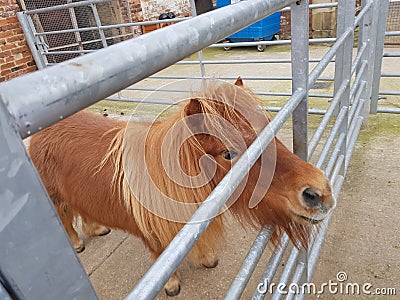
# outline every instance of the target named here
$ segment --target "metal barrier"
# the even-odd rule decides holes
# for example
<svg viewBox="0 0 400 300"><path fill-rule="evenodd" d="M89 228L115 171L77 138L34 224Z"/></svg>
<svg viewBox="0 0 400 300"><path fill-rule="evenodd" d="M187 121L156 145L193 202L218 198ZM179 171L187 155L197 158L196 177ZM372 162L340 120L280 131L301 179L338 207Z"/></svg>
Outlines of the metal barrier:
<svg viewBox="0 0 400 300"><path fill-rule="evenodd" d="M195 220L211 220L217 213L260 155L289 117L293 117L294 152L306 161L315 158L317 167L323 169L330 180L336 197L341 188L362 123L367 119L376 63L375 52L383 41L376 36L383 21L377 18L384 1L365 0L358 16L354 16L355 0L338 1L338 36L333 46L309 73L308 25L309 7L307 1L283 0L254 0L240 2L120 43L31 74L0 84L0 138L7 142L0 146L0 187L8 192L4 194L8 219L0 218L0 244L7 246L0 248L0 278L7 292L15 298L43 299L48 298L69 299L73 296L78 299L95 299L94 292L63 231L59 221L24 149L22 142L17 136L24 138L94 103L120 91L178 61L216 42L246 26L290 4L292 23L292 92L286 103L247 151L250 164L245 160L239 160L192 217L191 222L184 227L127 297L127 299L148 299L156 297L164 284L176 269L211 221L199 222ZM27 278L33 274L19 272L20 265L29 263L28 253L47 253L43 245L36 243L27 250L14 232L21 232L18 222L27 217L18 213L28 204L41 220L51 220L52 224L31 220L32 237L26 241L31 242L43 228L54 228L48 235L57 237L51 248L58 256L57 267L72 266L67 278L57 278L57 268L47 267L54 273L35 273L35 278ZM308 89L315 83L335 55L334 90L330 106L326 111L318 129L309 141L307 123ZM308 252L291 246L290 255L277 282L288 284L289 280L299 284L311 281L312 276L329 221L328 219L313 242ZM225 299L239 299L271 235L269 228L262 228L237 275L228 291ZM269 261L260 282L267 279L271 282L276 275L278 265L289 245L288 237L284 234L281 239L281 247L276 248ZM357 55L353 61L354 28L360 27ZM326 140L321 141L323 132L327 130L330 120L334 123ZM303 299L306 295L304 291L300 294L289 294L288 298ZM256 289L253 299L262 299L266 295ZM40 288L52 292L51 296L41 294ZM314 150L319 143L323 145L321 153ZM275 291L272 299L280 299L282 295ZM225 189L228 179L234 185L229 189ZM77 285L75 278L86 278ZM56 259L50 257L48 264L54 263ZM31 207L33 203L42 203L37 207ZM24 180L23 190L18 184ZM19 171L23 165L23 174Z"/></svg>
<svg viewBox="0 0 400 300"><path fill-rule="evenodd" d="M106 3L112 3L116 0L87 0L63 5L25 11L18 15L31 50L34 55L37 66L42 68L55 64L59 59L63 60L92 52L110 45L136 36L133 29L141 26L179 22L188 18L177 18L173 19L141 22L129 22L110 24L110 20L104 20L100 17L95 18L99 13L97 6ZM249 64L262 64L266 66L277 63L291 63L291 59L278 59L204 60L200 50L198 60L186 60L176 63L180 65L199 65L201 76L168 76L154 75L149 78L169 80L186 79L200 79L207 78L206 65ZM373 113L400 113L400 108L378 106L378 97L398 95L399 91L379 91L380 77L400 77L397 73L380 73L381 58L377 55L375 59L377 66L374 76L373 100L371 108ZM270 41L263 41L228 43L219 43L208 46L210 48L233 48L246 46L289 45L291 40L274 40ZM63 13L71 19L64 29L58 30L47 29L41 25L51 12ZM125 96L130 91L149 91L160 90L156 80L153 87L143 87L134 85L106 99L119 101L138 102L142 99L129 96ZM85 8L94 16L85 17L95 19L95 26L80 27L77 23L75 13L70 12L78 9ZM245 81L254 81L262 83L268 81L285 81L289 83L293 78L290 76L242 76ZM256 95L276 97L280 102L291 95L291 91L265 91L265 85L260 84L264 89L255 91ZM336 8L338 3L330 3L310 4L308 9ZM309 39L310 44L335 43L335 38ZM333 94L309 93L308 97L319 99L333 98ZM386 23L387 5L380 10L381 21ZM326 114L326 109L309 109L310 114ZM399 57L394 53L383 53L383 46L376 50L386 57ZM383 23L379 27L378 38L383 40L384 28ZM49 46L49 39L55 40L56 37L60 44L55 47ZM323 76L316 79L320 81L333 82L332 77ZM166 103L167 99L152 99L153 103ZM267 106L272 111L279 111L282 106ZM232 80L235 76L229 75L218 77L225 80ZM195 15L195 3L191 0L192 15ZM319 62L322 58L310 58L308 62ZM396 31L387 32L387 36L396 36ZM88 40L82 41L80 35L84 35ZM123 30L129 30L129 34L122 34ZM280 11L290 11L289 6ZM75 34L79 37L74 38L68 35ZM85 36L91 32L91 39ZM166 89L164 91L178 92ZM336 62L332 58L331 63ZM103 33L107 31L107 36ZM380 41L378 45L383 45ZM286 85L288 90L290 85ZM107 25L103 25L106 21Z"/></svg>

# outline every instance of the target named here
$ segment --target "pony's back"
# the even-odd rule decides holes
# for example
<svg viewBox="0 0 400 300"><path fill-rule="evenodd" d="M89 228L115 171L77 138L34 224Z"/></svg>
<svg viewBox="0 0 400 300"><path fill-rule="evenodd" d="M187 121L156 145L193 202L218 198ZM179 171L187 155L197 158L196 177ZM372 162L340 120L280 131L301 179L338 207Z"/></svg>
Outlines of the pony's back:
<svg viewBox="0 0 400 300"><path fill-rule="evenodd" d="M115 135L124 127L123 123L92 113L82 111L63 120L33 135L30 142L29 153L54 204L59 211L65 209L66 203L74 212L78 212L82 217L86 217L95 222L114 228L124 228L129 227L136 228L132 219L125 218L126 213L122 211L124 207L115 203L120 200L118 195L112 187L114 168L113 164L108 161L100 168L101 163L106 154Z"/></svg>

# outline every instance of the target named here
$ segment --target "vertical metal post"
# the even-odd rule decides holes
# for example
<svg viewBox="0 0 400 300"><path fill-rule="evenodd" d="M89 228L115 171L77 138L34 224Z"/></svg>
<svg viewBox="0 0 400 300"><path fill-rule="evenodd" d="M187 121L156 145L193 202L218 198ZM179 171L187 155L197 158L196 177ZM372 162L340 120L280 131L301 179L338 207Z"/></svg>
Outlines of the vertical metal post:
<svg viewBox="0 0 400 300"><path fill-rule="evenodd" d="M101 22L97 9L96 5L93 3L91 3L90 6L92 10L98 30L102 43L103 47L105 48L108 46L107 43L105 35L103 29L101 29Z"/></svg>
<svg viewBox="0 0 400 300"><path fill-rule="evenodd" d="M32 19L31 18L32 16L27 14L23 12L18 12L17 15L19 21L25 37L34 59L37 67L38 69L42 69L46 67L47 63L47 61L44 57L40 52L37 46L36 39L35 34L34 36L35 29L31 20L31 22L27 21Z"/></svg>
<svg viewBox="0 0 400 300"><path fill-rule="evenodd" d="M309 5L308 0L302 0L291 5L291 31L292 41L291 45L292 61L292 93L299 89L307 91L304 97L293 112L292 118L293 126L293 149L294 153L304 160L308 161L308 87L309 65ZM299 282L301 284L307 282L308 273L307 269L308 261L307 249L300 249L298 257L298 264L303 266Z"/></svg>
<svg viewBox="0 0 400 300"><path fill-rule="evenodd" d="M365 100L363 111L364 120L363 121L365 127L367 123L367 119L370 109L370 104L373 74L374 70L376 37L378 16L379 12L379 6L378 2L370 0L362 0L361 7L362 12L370 3L371 6L362 19L359 26L358 47L358 51L362 48L365 43L366 49L361 60L367 63L367 69L364 73L362 81L366 82L365 83L365 87L361 93L360 98ZM359 69L362 64L360 64L357 70L357 74L359 73Z"/></svg>
<svg viewBox="0 0 400 300"><path fill-rule="evenodd" d="M2 99L0 99L0 195L1 202L0 209L0 276L1 284L13 299L30 299L34 300L45 299L97 299L95 292L69 240L34 167L31 162L20 137L14 119L8 111ZM0 287L0 298L3 299L2 293Z"/></svg>
<svg viewBox="0 0 400 300"><path fill-rule="evenodd" d="M201 74L202 77L205 77L205 66L203 62L203 53L201 49L198 53L199 62ZM192 17L196 17L197 15L196 7L195 2L194 0L189 0L191 9Z"/></svg>
<svg viewBox="0 0 400 300"><path fill-rule="evenodd" d="M350 81L351 79L352 56L354 43L354 30L352 33L348 35L346 39L339 49L335 61L335 92L339 88L342 81ZM339 1L338 6L338 22L337 35L338 37L344 33L347 28L353 27L355 18L355 0L347 0L345 1ZM347 86L342 95L339 105L339 111L345 108L346 112L342 123L339 130L339 134L345 133L345 140L342 144L339 155L345 158L346 154L347 129L348 119L348 108L350 104L350 86ZM345 172L345 166L342 164L339 174L344 176ZM340 81L336 80L340 79Z"/></svg>
<svg viewBox="0 0 400 300"><path fill-rule="evenodd" d="M308 1L303 1L295 3L291 5L291 33L292 39L291 48L292 58L292 92L294 92L298 89L308 91L309 60L309 16ZM293 112L293 147L294 153L307 162L308 156L307 144L308 138L308 92L304 98Z"/></svg>
<svg viewBox="0 0 400 300"><path fill-rule="evenodd" d="M374 66L373 78L371 96L371 102L370 113L375 114L377 113L378 98L379 96L380 80L382 63L385 33L386 29L386 23L388 12L389 4L389 0L383 0L381 1L375 1L378 6L378 12L376 16L378 19L377 24L375 49Z"/></svg>

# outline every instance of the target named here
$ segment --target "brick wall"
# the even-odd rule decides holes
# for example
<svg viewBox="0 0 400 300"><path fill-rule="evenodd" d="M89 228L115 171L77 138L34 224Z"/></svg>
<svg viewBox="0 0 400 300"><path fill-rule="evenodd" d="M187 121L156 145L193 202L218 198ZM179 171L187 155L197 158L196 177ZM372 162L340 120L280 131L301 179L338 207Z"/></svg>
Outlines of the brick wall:
<svg viewBox="0 0 400 300"><path fill-rule="evenodd" d="M172 12L178 17L186 17L191 15L190 5L189 0L168 0L170 1L162 0L140 0L141 4L143 17L144 20L151 20L158 19L159 15L166 12Z"/></svg>
<svg viewBox="0 0 400 300"><path fill-rule="evenodd" d="M291 39L291 15L290 11L286 12L283 12L281 16L281 26L279 35L280 39L285 40ZM312 10L310 10L309 15L309 37L311 38L315 37L313 35L313 30L312 26L313 18ZM315 0L313 1L309 1L310 4L315 3Z"/></svg>
<svg viewBox="0 0 400 300"><path fill-rule="evenodd" d="M21 10L20 8L15 0L0 0L0 82L2 82L32 71L36 70L36 66L33 58L22 31L15 13Z"/></svg>

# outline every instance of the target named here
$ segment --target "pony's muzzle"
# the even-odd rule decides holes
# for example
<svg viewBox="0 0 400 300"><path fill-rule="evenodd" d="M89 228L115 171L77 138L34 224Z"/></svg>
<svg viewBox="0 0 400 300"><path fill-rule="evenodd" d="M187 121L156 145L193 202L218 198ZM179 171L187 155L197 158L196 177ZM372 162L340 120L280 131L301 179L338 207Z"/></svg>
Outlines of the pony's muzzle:
<svg viewBox="0 0 400 300"><path fill-rule="evenodd" d="M315 190L313 188L308 187L303 190L301 196L303 205L308 209L306 210L311 210L315 212L310 216L300 216L304 220L310 223L315 224L319 223L330 213L336 204L334 199L330 197L322 196Z"/></svg>

